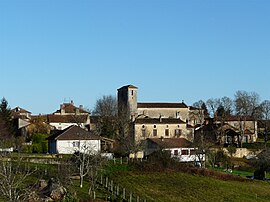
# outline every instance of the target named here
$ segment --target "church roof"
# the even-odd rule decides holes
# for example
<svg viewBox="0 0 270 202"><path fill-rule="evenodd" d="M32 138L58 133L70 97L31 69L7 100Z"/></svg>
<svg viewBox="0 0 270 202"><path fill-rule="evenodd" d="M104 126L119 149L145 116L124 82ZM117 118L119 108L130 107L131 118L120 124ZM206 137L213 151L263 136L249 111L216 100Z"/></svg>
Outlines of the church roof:
<svg viewBox="0 0 270 202"><path fill-rule="evenodd" d="M139 108L188 108L188 106L184 103L183 102L179 103L156 103L152 102L154 103L138 103L137 106Z"/></svg>

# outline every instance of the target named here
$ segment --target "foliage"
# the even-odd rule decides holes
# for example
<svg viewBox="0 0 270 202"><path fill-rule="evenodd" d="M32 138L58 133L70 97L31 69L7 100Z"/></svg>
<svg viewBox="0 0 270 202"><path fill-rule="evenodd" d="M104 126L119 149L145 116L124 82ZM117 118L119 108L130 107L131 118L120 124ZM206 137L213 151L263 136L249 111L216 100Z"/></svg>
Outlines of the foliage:
<svg viewBox="0 0 270 202"><path fill-rule="evenodd" d="M2 98L0 105L0 137L1 143L0 147L9 147L14 145L15 141L14 137L15 133L15 129L14 125L12 121L11 112L11 110L6 99L4 98Z"/></svg>

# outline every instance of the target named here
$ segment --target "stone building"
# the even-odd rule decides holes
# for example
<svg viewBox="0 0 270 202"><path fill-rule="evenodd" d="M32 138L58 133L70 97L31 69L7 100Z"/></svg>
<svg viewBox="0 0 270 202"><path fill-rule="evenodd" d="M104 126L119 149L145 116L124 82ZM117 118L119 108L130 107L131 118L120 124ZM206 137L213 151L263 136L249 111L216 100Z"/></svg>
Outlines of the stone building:
<svg viewBox="0 0 270 202"><path fill-rule="evenodd" d="M191 141L193 140L194 131L195 125L203 123L203 117L199 117L198 113L199 109L187 106L184 101L177 103L166 103L160 102L142 103L137 101L138 88L132 85L128 85L122 87L118 89L118 106L120 110L126 110L133 124L133 135L134 141L140 141L149 138L185 138Z"/></svg>

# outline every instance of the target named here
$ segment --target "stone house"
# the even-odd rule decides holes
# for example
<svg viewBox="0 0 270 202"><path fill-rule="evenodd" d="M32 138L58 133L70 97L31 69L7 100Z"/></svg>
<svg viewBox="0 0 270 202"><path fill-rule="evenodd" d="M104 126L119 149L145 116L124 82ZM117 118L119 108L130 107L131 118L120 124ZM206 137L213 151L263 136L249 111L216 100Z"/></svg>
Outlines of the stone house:
<svg viewBox="0 0 270 202"><path fill-rule="evenodd" d="M89 131L90 125L90 113L83 109L83 106L81 105L77 108L74 104L72 100L70 103L64 103L60 105L60 109L55 112L51 114L47 115L47 121L50 125L51 126L58 130L63 130L67 128L72 125L77 125L83 128L87 128Z"/></svg>
<svg viewBox="0 0 270 202"><path fill-rule="evenodd" d="M133 127L133 140L136 142L144 140L147 138L173 138L171 137L185 138L191 141L193 140L194 130L194 126L199 123L203 123L203 117L199 120L198 115L194 116L190 116L200 109L190 107L185 104L184 101L177 103L161 103L163 102L152 103L154 102L146 103L137 102L138 88L132 85L128 85L122 87L118 89L118 107L120 111L125 111L128 115L132 123Z"/></svg>
<svg viewBox="0 0 270 202"><path fill-rule="evenodd" d="M256 141L258 137L258 123L256 119L250 116L246 117L236 116L228 116L223 119L219 118L215 118L215 123L218 124L222 124L222 127L226 127L225 130L235 131L234 132L235 134L239 134L233 137L230 135L226 135L222 138L222 142L226 143L233 142L231 141L238 142L235 140L239 135L242 139L241 138L242 143L251 143L256 142Z"/></svg>

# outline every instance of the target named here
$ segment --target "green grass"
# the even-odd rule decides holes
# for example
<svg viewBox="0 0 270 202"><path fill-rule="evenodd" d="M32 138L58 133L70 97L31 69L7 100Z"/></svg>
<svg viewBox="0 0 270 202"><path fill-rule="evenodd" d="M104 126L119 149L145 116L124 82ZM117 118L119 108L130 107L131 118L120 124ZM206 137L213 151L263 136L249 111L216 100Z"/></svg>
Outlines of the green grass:
<svg viewBox="0 0 270 202"><path fill-rule="evenodd" d="M249 202L256 201L270 201L270 184L266 181L250 181L246 182L230 181L224 181L213 178L177 172L172 173L150 173L140 174L128 173L117 175L114 179L123 186L149 201L168 202L174 202L213 201L245 201Z"/></svg>

